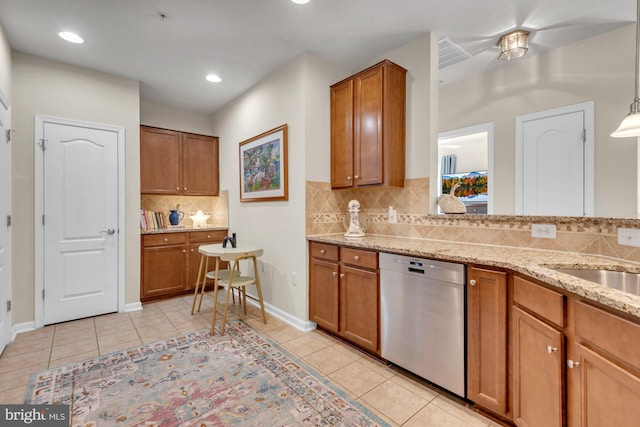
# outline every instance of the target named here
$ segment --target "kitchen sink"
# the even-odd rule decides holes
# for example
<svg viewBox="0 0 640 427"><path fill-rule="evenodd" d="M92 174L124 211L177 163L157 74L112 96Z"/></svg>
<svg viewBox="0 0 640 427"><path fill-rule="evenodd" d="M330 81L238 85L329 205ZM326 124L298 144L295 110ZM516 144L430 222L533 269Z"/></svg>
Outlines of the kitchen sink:
<svg viewBox="0 0 640 427"><path fill-rule="evenodd" d="M555 271L562 273L567 274L603 285L613 289L617 289L628 293L640 296L640 274L608 270L571 269L552 269Z"/></svg>

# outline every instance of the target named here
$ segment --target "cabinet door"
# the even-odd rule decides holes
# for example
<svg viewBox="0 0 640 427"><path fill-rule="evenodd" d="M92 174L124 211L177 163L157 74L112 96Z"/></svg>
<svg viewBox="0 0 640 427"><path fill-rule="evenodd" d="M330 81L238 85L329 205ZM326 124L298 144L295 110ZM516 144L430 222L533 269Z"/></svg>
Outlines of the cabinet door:
<svg viewBox="0 0 640 427"><path fill-rule="evenodd" d="M353 186L353 80L348 80L331 87L331 182L332 188L341 188Z"/></svg>
<svg viewBox="0 0 640 427"><path fill-rule="evenodd" d="M378 313L379 309L378 275L376 271L364 270L342 265L340 277L340 330L342 335L350 341L364 348L374 352L379 352L379 317Z"/></svg>
<svg viewBox="0 0 640 427"><path fill-rule="evenodd" d="M359 186L383 184L383 77L384 67L377 67L359 74L354 80L354 185Z"/></svg>
<svg viewBox="0 0 640 427"><path fill-rule="evenodd" d="M467 303L468 347L467 362L468 368L467 397L478 405L501 415L507 416L507 276L505 272L494 271L470 267L468 271Z"/></svg>
<svg viewBox="0 0 640 427"><path fill-rule="evenodd" d="M211 230L212 231L189 232L189 262L188 267L189 273L187 285L187 289L194 289L198 278L200 263L202 257L198 250L199 246L208 244L221 243L227 235L227 230ZM211 271L215 269L215 259L210 257L208 269ZM220 262L220 269L224 269L228 267L226 262ZM208 286L213 284L213 280L207 280L206 285Z"/></svg>
<svg viewBox="0 0 640 427"><path fill-rule="evenodd" d="M142 299L150 299L183 291L185 290L185 285L187 266L187 250L185 245L179 246L165 246L147 247L143 248L143 257L142 261L143 267Z"/></svg>
<svg viewBox="0 0 640 427"><path fill-rule="evenodd" d="M182 153L183 159L182 192L186 195L207 195L216 196L219 194L218 139L214 137L184 133L182 135Z"/></svg>
<svg viewBox="0 0 640 427"><path fill-rule="evenodd" d="M571 369L567 369L568 391L570 399L574 401L569 410L569 426L578 427L637 426L640 422L640 377L618 366L606 358L578 343L574 343L571 347L570 361L580 364Z"/></svg>
<svg viewBox="0 0 640 427"><path fill-rule="evenodd" d="M562 333L514 306L513 311L513 365L514 387L513 393L514 409L514 421L519 426L528 426L563 427L563 384L562 380L564 360L563 341Z"/></svg>
<svg viewBox="0 0 640 427"><path fill-rule="evenodd" d="M310 320L318 324L318 326L333 332L338 332L339 324L339 295L338 264L318 259L312 259L310 265L310 283L309 316Z"/></svg>
<svg viewBox="0 0 640 427"><path fill-rule="evenodd" d="M141 126L140 147L141 170L140 181L141 193L154 194L181 194L182 161L182 155L180 133L178 132Z"/></svg>

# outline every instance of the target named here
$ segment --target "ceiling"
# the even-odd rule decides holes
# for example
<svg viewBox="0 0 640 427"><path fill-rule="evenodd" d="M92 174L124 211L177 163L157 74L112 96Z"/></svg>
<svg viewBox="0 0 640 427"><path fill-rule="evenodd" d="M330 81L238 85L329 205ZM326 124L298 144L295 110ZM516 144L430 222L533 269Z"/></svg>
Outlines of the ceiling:
<svg viewBox="0 0 640 427"><path fill-rule="evenodd" d="M440 38L446 37L469 53L471 58L440 71L440 84L447 84L461 79L468 75L508 64L497 60L496 44L500 35L516 28L531 30L529 56L610 30L635 21L637 3L633 0L315 0L305 5L294 4L289 0L0 0L0 23L15 50L140 81L141 99L200 112L212 113L253 86L276 68L304 52L308 52L355 72L390 50L432 32ZM75 45L56 37L59 31L74 31L84 38L85 44ZM222 83L210 83L204 79L211 72L222 77Z"/></svg>

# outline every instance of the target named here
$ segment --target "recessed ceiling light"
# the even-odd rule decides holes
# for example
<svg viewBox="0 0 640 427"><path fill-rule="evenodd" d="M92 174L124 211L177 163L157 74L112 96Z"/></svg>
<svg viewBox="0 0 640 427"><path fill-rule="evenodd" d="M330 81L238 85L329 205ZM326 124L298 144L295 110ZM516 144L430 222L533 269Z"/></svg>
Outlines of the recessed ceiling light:
<svg viewBox="0 0 640 427"><path fill-rule="evenodd" d="M222 79L217 75L213 74L210 74L206 76L206 78L208 81L216 83L221 82Z"/></svg>
<svg viewBox="0 0 640 427"><path fill-rule="evenodd" d="M311 0L290 0L293 2L297 4L305 4L309 2Z"/></svg>
<svg viewBox="0 0 640 427"><path fill-rule="evenodd" d="M58 33L59 37L69 42L77 44L83 43L84 41L80 36L72 32L64 31Z"/></svg>

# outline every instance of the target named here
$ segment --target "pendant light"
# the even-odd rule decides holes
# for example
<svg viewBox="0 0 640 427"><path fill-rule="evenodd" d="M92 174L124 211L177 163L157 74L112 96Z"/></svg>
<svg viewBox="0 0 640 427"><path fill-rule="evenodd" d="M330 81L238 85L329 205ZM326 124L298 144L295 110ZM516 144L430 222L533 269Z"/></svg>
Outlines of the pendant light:
<svg viewBox="0 0 640 427"><path fill-rule="evenodd" d="M621 123L617 129L610 135L613 137L619 138L628 137L636 137L640 136L640 82L640 64L639 66L640 57L640 0L638 0L637 9L636 34L636 46L635 77L635 97L633 102L630 106L630 112Z"/></svg>

